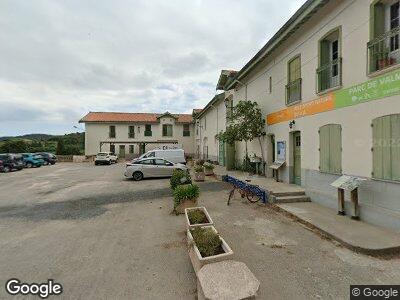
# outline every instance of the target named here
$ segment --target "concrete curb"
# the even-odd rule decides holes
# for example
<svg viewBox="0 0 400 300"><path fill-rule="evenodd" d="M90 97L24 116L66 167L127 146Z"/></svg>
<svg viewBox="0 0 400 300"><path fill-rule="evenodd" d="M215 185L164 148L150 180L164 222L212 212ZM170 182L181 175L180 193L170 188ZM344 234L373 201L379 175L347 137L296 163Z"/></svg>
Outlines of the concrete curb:
<svg viewBox="0 0 400 300"><path fill-rule="evenodd" d="M355 252L375 257L383 258L387 258L398 257L400 254L400 246L396 247L377 249L371 249L353 245L348 242L343 240L339 237L332 234L299 217L288 211L274 204L270 204L269 207L275 211L284 215L304 225L310 229L314 231L318 231L318 233L329 239L334 240L341 244L343 246Z"/></svg>

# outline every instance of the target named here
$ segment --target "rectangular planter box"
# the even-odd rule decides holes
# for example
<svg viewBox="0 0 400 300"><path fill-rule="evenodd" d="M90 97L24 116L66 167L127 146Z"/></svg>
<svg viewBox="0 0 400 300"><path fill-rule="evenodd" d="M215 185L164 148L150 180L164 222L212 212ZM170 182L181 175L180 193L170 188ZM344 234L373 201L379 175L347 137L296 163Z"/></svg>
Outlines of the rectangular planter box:
<svg viewBox="0 0 400 300"><path fill-rule="evenodd" d="M205 173L203 172L196 172L195 171L194 176L196 182L201 182L205 180Z"/></svg>
<svg viewBox="0 0 400 300"><path fill-rule="evenodd" d="M186 227L187 230L192 228L205 226L209 226L214 225L213 221L208 213L208 212L205 207L194 207L192 208L187 208L185 209ZM206 216L208 220L208 222L207 223L195 224L190 224L189 218L188 215L189 211L191 211L192 210L199 210L203 211Z"/></svg>
<svg viewBox="0 0 400 300"><path fill-rule="evenodd" d="M185 213L185 209L190 208L197 207L198 198L194 199L189 199L184 201L178 205L175 209L175 213L179 214L183 214Z"/></svg>
<svg viewBox="0 0 400 300"><path fill-rule="evenodd" d="M209 169L205 168L204 171L205 175L208 176L214 175L214 170L213 169Z"/></svg>
<svg viewBox="0 0 400 300"><path fill-rule="evenodd" d="M233 259L233 252L229 245L225 241L220 235L220 238L222 242L222 246L224 253L212 256L206 257L202 257L202 256L194 242L193 237L189 229L187 231L187 239L189 247L189 256L191 260L196 276L199 271L204 265L212 263L219 262L225 260L229 260ZM201 226L204 228L211 228L214 232L218 233L214 226Z"/></svg>

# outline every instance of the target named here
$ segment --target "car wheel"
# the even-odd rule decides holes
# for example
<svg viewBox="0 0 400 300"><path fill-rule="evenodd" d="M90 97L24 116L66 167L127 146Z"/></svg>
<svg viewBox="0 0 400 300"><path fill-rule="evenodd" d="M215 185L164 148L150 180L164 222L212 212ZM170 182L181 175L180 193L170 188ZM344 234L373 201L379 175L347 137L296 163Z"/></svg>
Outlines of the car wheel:
<svg viewBox="0 0 400 300"><path fill-rule="evenodd" d="M96 167L98 164L98 162L95 162Z"/></svg>
<svg viewBox="0 0 400 300"><path fill-rule="evenodd" d="M108 163L108 165L111 165L112 163L111 159Z"/></svg>
<svg viewBox="0 0 400 300"><path fill-rule="evenodd" d="M133 178L135 181L139 181L143 179L143 173L138 171L133 173Z"/></svg>
<svg viewBox="0 0 400 300"><path fill-rule="evenodd" d="M44 165L48 166L46 165L49 165L49 163L50 162L46 161L45 160Z"/></svg>
<svg viewBox="0 0 400 300"><path fill-rule="evenodd" d="M6 173L10 172L10 168L7 166L5 166L3 170L4 173Z"/></svg>
<svg viewBox="0 0 400 300"><path fill-rule="evenodd" d="M33 167L32 163L26 163L26 167L28 168L32 168Z"/></svg>

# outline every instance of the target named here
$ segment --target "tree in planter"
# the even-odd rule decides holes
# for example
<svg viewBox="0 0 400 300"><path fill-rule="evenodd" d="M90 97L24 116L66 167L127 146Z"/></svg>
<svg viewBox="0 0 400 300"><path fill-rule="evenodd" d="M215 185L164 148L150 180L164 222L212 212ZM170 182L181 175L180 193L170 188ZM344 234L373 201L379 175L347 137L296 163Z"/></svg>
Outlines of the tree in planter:
<svg viewBox="0 0 400 300"><path fill-rule="evenodd" d="M221 140L231 145L232 145L237 141L245 141L246 151L244 162L246 166L249 160L248 151L248 142L256 139L259 141L261 156L262 154L262 163L265 162L262 138L265 134L265 122L261 110L256 102L248 101L239 101L236 106L233 106L231 122L227 127L225 132L222 132L217 135L217 139ZM244 169L248 169L247 165Z"/></svg>
<svg viewBox="0 0 400 300"><path fill-rule="evenodd" d="M210 175L214 174L213 171L215 167L213 164L209 163L206 163L202 166L204 167L205 175Z"/></svg>

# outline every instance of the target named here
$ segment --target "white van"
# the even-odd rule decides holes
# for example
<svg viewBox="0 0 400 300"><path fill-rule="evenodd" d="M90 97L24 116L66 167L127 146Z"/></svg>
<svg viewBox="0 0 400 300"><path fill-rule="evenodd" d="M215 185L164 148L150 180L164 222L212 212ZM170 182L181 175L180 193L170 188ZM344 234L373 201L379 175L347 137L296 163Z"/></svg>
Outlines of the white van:
<svg viewBox="0 0 400 300"><path fill-rule="evenodd" d="M179 163L186 164L186 161L183 149L169 149L165 150L155 149L147 152L136 159L133 161L145 158L163 158L171 162L175 163Z"/></svg>

